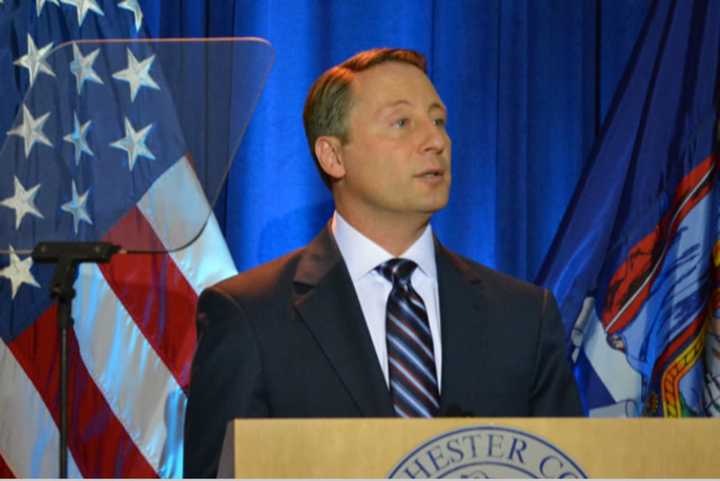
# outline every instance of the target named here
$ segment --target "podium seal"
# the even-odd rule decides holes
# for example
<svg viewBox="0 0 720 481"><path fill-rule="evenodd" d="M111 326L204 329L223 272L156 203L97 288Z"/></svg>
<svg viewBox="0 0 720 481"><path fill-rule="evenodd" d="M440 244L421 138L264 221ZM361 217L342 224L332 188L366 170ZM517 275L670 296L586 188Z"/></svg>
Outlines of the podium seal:
<svg viewBox="0 0 720 481"><path fill-rule="evenodd" d="M549 442L535 435L516 429L497 426L477 426L452 431L436 436L415 449L402 459L388 474L388 478L586 478L587 476L573 460Z"/></svg>

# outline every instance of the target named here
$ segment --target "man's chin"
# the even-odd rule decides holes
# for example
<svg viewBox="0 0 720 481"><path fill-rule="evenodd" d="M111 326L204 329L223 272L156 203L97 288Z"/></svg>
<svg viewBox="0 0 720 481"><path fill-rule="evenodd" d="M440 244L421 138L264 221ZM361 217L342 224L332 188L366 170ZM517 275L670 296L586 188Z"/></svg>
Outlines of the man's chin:
<svg viewBox="0 0 720 481"><path fill-rule="evenodd" d="M430 216L434 214L442 209L447 206L448 200L448 196L443 198L438 199L428 202L424 202L418 206L418 211L426 215Z"/></svg>
<svg viewBox="0 0 720 481"><path fill-rule="evenodd" d="M427 210L434 213L442 209L447 206L449 199L449 191L447 188L446 190L433 192L432 194L423 199L426 206Z"/></svg>

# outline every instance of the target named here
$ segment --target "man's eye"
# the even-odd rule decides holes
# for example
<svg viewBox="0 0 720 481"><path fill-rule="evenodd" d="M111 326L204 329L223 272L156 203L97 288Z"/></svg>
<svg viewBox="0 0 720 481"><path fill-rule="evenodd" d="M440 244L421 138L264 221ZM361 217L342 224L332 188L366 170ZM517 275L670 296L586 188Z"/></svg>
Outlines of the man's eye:
<svg viewBox="0 0 720 481"><path fill-rule="evenodd" d="M445 127L446 125L446 119L444 118L438 118L434 120L434 124L437 126L441 127Z"/></svg>
<svg viewBox="0 0 720 481"><path fill-rule="evenodd" d="M408 123L408 119L406 118L402 118L395 121L394 121L392 125L395 127L401 128L406 127Z"/></svg>

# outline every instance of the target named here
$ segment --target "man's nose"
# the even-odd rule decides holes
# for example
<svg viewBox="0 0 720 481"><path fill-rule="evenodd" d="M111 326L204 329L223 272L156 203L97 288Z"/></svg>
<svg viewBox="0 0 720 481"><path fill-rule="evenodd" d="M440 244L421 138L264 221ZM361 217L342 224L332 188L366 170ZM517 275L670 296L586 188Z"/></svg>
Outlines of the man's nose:
<svg viewBox="0 0 720 481"><path fill-rule="evenodd" d="M443 126L436 124L434 120L429 120L426 124L423 130L423 141L421 147L423 151L430 151L436 153L441 153L448 148L450 140Z"/></svg>

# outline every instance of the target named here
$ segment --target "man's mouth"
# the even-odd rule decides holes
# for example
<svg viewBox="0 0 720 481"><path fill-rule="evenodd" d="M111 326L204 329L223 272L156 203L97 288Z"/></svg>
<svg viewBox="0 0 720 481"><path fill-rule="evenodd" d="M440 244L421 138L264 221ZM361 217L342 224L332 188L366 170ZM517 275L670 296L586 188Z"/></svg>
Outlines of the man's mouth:
<svg viewBox="0 0 720 481"><path fill-rule="evenodd" d="M440 178L444 175L444 171L441 169L428 169L423 171L416 175L416 177L422 178L426 178L430 179L435 178Z"/></svg>

